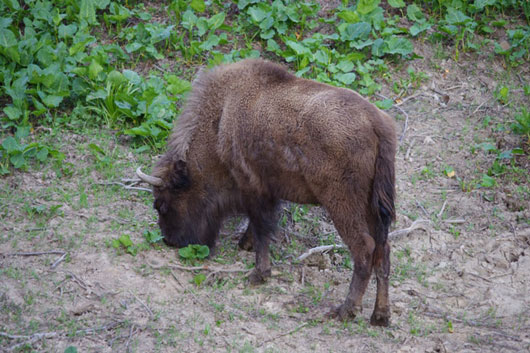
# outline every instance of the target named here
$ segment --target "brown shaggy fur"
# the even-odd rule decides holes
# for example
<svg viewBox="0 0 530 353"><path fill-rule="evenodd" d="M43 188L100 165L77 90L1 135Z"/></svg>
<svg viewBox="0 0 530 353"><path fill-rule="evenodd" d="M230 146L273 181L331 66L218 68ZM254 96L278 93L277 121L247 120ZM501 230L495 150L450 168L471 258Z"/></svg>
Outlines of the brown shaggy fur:
<svg viewBox="0 0 530 353"><path fill-rule="evenodd" d="M166 243L181 247L193 243L214 247L222 218L235 213L246 213L250 218L249 229L239 246L248 246L248 237L252 237L256 255L256 268L249 278L252 283L262 282L270 275L269 242L277 222L277 207L279 200L322 205L326 208L344 242L350 249L355 267L347 299L334 313L343 319L360 313L363 295L373 269L377 278L377 296L371 324L388 326L390 314L388 295L389 258L388 229L394 216L394 157L396 150L396 134L393 120L355 92L296 77L280 66L263 60L244 60L237 63L218 67L200 73L194 82L192 93L168 143L168 150L155 167L152 175L163 178L165 185L154 188L155 207L159 212L159 223Z"/></svg>

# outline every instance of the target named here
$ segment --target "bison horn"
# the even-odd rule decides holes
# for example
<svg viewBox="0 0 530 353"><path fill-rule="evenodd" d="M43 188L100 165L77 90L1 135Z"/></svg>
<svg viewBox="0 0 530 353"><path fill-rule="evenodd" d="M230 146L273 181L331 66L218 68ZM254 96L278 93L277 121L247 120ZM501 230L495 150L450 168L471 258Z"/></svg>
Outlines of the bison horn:
<svg viewBox="0 0 530 353"><path fill-rule="evenodd" d="M136 171L137 176L142 180L147 183L154 186L158 186L159 187L163 185L163 181L161 178L148 175L142 172L140 167L138 167Z"/></svg>

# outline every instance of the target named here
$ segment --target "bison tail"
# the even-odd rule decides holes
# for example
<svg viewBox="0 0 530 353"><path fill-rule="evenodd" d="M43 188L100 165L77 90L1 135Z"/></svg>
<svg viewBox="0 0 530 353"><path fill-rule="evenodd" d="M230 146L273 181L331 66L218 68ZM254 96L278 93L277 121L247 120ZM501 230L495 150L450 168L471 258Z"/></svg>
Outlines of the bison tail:
<svg viewBox="0 0 530 353"><path fill-rule="evenodd" d="M387 242L390 224L395 218L395 209L394 205L395 191L395 167L394 163L396 148L396 141L392 134L386 134L382 136L379 134L379 146L375 164L375 173L372 194L372 207L373 213L376 217L375 237L374 238L376 244L383 245ZM384 136L392 136L390 139Z"/></svg>

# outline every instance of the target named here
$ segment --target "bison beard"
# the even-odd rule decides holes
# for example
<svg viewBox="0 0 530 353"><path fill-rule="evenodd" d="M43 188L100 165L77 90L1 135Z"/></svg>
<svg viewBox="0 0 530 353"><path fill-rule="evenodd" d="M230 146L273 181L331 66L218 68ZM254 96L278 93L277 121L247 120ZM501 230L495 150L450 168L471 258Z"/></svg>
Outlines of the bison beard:
<svg viewBox="0 0 530 353"><path fill-rule="evenodd" d="M137 171L142 179L153 185L154 205L159 214L159 224L166 243L179 247L191 244L203 244L214 247L222 220L229 215L245 213L249 218L249 227L240 242L242 248L254 247L256 254L256 266L249 279L252 284L261 283L271 275L269 244L278 220L277 206L280 200L321 205L326 208L339 234L351 252L355 266L348 294L344 303L332 312L340 318L355 317L361 310L363 296L373 270L377 280L377 293L371 324L388 326L390 316L388 288L390 246L387 239L390 223L395 218L394 201L394 158L396 150L396 136L393 120L355 92L296 77L280 66L261 60L244 60L239 63L221 66L199 73L187 103L168 142L168 149L155 166L152 177Z"/></svg>

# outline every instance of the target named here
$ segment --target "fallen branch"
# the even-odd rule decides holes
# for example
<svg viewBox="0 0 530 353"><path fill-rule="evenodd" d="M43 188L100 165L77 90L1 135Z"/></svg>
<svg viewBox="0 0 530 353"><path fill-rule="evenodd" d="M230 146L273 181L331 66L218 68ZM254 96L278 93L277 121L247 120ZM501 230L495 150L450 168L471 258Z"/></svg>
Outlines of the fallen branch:
<svg viewBox="0 0 530 353"><path fill-rule="evenodd" d="M154 314L150 308L149 308L145 302L144 302L133 293L130 291L128 292L143 306L151 317L155 316L154 315Z"/></svg>
<svg viewBox="0 0 530 353"><path fill-rule="evenodd" d="M62 255L66 254L66 252L61 250L50 250L52 251L32 252L18 252L14 253L0 254L3 256L36 256L52 254L58 255Z"/></svg>
<svg viewBox="0 0 530 353"><path fill-rule="evenodd" d="M54 269L56 267L66 258L67 254L66 251L62 256L57 259L50 267L52 269Z"/></svg>
<svg viewBox="0 0 530 353"><path fill-rule="evenodd" d="M263 346L265 344L273 341L277 339L285 336L290 335L297 332L301 329L309 324L310 323L306 322L298 326L294 329L282 334L276 336L262 342L257 345L259 347Z"/></svg>
<svg viewBox="0 0 530 353"><path fill-rule="evenodd" d="M0 336L6 337L6 338L14 340L19 340L23 339L24 341L13 345L8 348L7 351L14 351L21 347L28 345L31 346L41 340L47 339L70 334L72 332L66 331L57 331L53 332L45 332L37 333L30 335L11 335L5 332L0 332ZM113 322L109 324L103 326L84 329L75 331L75 335L82 334L88 335L97 333L98 331L102 331L112 329L117 327L123 323L123 320L118 322Z"/></svg>
<svg viewBox="0 0 530 353"><path fill-rule="evenodd" d="M189 267L176 264L159 265L155 265L148 263L153 269L159 269L165 267L181 270L188 271L210 271L206 278L207 279L212 276L219 273L232 273L243 272L245 273L250 272L254 269L229 268L221 268L204 265L205 266L199 266Z"/></svg>
<svg viewBox="0 0 530 353"><path fill-rule="evenodd" d="M446 199L443 204L438 214L437 215L438 219L439 218L443 215L443 213L447 204L447 201L449 200Z"/></svg>
<svg viewBox="0 0 530 353"><path fill-rule="evenodd" d="M424 223L430 223L430 221L421 219L415 221L407 228L390 232L388 235L388 239L394 239L408 234L414 230L419 229L425 229ZM315 247L310 249L298 257L297 260L300 261L315 253L324 253L328 251L333 249L337 249L346 248L346 246L342 244L334 244L332 245L328 245Z"/></svg>

